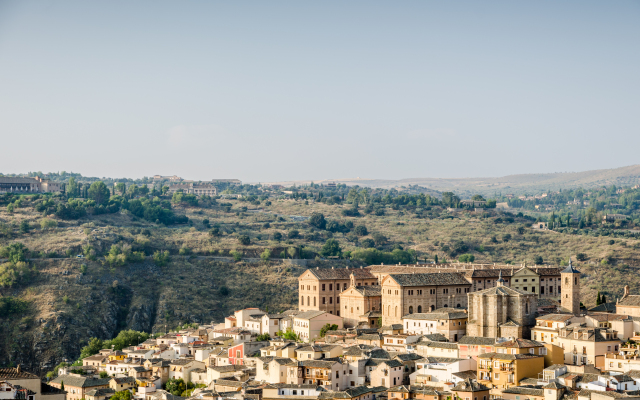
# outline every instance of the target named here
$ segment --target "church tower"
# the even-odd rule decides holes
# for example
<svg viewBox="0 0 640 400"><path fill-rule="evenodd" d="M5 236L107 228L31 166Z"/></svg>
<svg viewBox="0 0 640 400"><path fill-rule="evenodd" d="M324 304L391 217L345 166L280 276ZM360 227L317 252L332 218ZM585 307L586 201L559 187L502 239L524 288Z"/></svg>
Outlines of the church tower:
<svg viewBox="0 0 640 400"><path fill-rule="evenodd" d="M575 315L580 315L580 285L579 280L580 276L580 272L572 266L572 262L570 258L569 265L565 269L561 271L561 307Z"/></svg>

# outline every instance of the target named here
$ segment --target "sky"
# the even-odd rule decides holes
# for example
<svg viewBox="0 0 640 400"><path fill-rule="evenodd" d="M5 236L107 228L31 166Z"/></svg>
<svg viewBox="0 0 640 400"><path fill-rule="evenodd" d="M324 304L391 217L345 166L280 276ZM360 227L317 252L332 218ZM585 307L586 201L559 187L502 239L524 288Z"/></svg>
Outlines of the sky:
<svg viewBox="0 0 640 400"><path fill-rule="evenodd" d="M396 179L422 177L439 178L497 176L524 173L580 171L640 164L640 1L454 1L224 1L1 1L0 6L0 173L74 171L86 176L139 178L159 174L201 180L236 178L248 182L347 178Z"/></svg>

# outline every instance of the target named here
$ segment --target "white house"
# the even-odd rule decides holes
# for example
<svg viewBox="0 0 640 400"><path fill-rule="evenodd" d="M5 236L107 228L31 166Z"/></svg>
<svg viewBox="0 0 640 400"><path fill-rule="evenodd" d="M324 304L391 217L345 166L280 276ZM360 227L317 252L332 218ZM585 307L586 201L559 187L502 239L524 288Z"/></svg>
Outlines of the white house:
<svg viewBox="0 0 640 400"><path fill-rule="evenodd" d="M472 358L463 359L457 358L433 357L426 357L424 360L416 361L416 371L408 376L412 385L427 382L458 383L461 379L453 374L457 373L477 370L477 362Z"/></svg>

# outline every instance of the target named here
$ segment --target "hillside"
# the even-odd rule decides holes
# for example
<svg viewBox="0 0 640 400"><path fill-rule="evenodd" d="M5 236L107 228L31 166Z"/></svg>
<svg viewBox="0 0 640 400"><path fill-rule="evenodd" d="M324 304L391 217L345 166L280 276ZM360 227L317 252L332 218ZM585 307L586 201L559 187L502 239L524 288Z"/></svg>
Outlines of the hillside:
<svg viewBox="0 0 640 400"><path fill-rule="evenodd" d="M338 182L351 186L357 185L363 187L391 189L415 185L439 192L452 191L467 198L477 194L493 197L496 193L531 194L582 187L588 188L615 185L620 186L632 186L640 184L640 164L618 168L576 172L508 175L503 177L473 178L412 178L396 180L364 179L340 179L315 181L315 183L322 183L330 181ZM292 184L298 185L309 182L291 182L281 182L288 186Z"/></svg>
<svg viewBox="0 0 640 400"><path fill-rule="evenodd" d="M475 262L513 264L541 262L551 265L565 265L570 255L582 254L577 266L583 273L582 302L593 306L597 290L613 301L629 283L632 293L640 292L640 241L629 232L605 230L595 224L582 230L565 229L561 232L532 230L532 218L491 209L478 213L462 209L451 212L423 195L370 199L368 204L354 207L341 199L357 196L344 187L322 196L323 189L309 188L307 198L291 199L269 191L255 197L260 188L247 186L236 190L246 192L240 199L199 199L169 198L176 221L188 222L163 224L136 217L133 198L107 213L96 214L97 208L89 206L86 214L66 214L64 197L11 196L0 199L5 203L0 209L0 245L5 258L0 265L0 331L10 333L0 338L0 366L21 364L29 369L43 374L65 358L75 359L90 337L111 338L123 327L159 333L187 322L219 322L234 310L250 306L282 311L297 305L297 277L308 267L338 267L423 260L452 260L473 255ZM46 215L42 205L54 203L65 212ZM292 265L285 258L307 258L307 267ZM325 255L338 255L347 259L322 261ZM22 307L2 307L2 301L26 305ZM19 260L8 249L23 249ZM156 257L167 250L168 263ZM322 213L324 225L315 217ZM77 253L89 258L76 259Z"/></svg>

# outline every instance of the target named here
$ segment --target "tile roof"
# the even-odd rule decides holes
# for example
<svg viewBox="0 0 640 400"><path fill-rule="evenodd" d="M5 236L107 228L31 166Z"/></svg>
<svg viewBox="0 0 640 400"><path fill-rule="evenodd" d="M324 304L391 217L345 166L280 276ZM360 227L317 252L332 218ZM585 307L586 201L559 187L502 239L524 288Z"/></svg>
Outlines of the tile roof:
<svg viewBox="0 0 640 400"><path fill-rule="evenodd" d="M541 388L521 387L510 387L512 388L503 389L502 391L503 393L516 394L522 394L532 396L543 396L545 391Z"/></svg>
<svg viewBox="0 0 640 400"><path fill-rule="evenodd" d="M303 312L294 316L294 318L301 319L311 319L319 316L326 313L325 311L310 310L310 311Z"/></svg>
<svg viewBox="0 0 640 400"><path fill-rule="evenodd" d="M459 339L458 343L460 344L469 345L473 345L492 346L496 345L496 341L495 338L476 337L472 336L463 336L463 337Z"/></svg>
<svg viewBox="0 0 640 400"><path fill-rule="evenodd" d="M422 347L438 348L447 349L458 349L458 345L455 343L440 342L430 341L424 341L422 342L418 342L415 346Z"/></svg>
<svg viewBox="0 0 640 400"><path fill-rule="evenodd" d="M451 391L470 392L484 391L488 391L489 389L488 387L480 383L473 381L469 378L467 378L460 382L451 389Z"/></svg>
<svg viewBox="0 0 640 400"><path fill-rule="evenodd" d="M469 293L469 296L484 296L482 295L489 296L493 295L512 296L529 296L536 297L537 295L536 293L528 292L523 291L518 289L514 289L506 286L498 286L490 288L479 291Z"/></svg>
<svg viewBox="0 0 640 400"><path fill-rule="evenodd" d="M527 359L534 358L542 357L543 356L528 354L507 354L491 352L492 353L487 353L479 355L478 354L478 358L485 358L505 360Z"/></svg>
<svg viewBox="0 0 640 400"><path fill-rule="evenodd" d="M444 311L434 310L433 312L425 313L419 313L409 314L402 317L402 319L429 320L432 321L440 320L463 319L468 318L468 314L464 310L451 308ZM445 310L444 308L439 310Z"/></svg>
<svg viewBox="0 0 640 400"><path fill-rule="evenodd" d="M462 285L472 285L461 273L421 273L419 274L391 274L388 276L401 286L409 287L416 286L439 286Z"/></svg>
<svg viewBox="0 0 640 400"><path fill-rule="evenodd" d="M548 315L541 316L535 319L538 320L545 321L564 322L574 317L574 315L572 314L546 314Z"/></svg>
<svg viewBox="0 0 640 400"><path fill-rule="evenodd" d="M621 299L617 304L617 306L640 306L640 295L629 295Z"/></svg>
<svg viewBox="0 0 640 400"><path fill-rule="evenodd" d="M108 385L111 378L103 379L97 379L93 378L76 376L68 375L60 375L50 383L55 383L60 384L64 382L65 388L70 386L75 387L91 387Z"/></svg>
<svg viewBox="0 0 640 400"><path fill-rule="evenodd" d="M24 379L41 379L37 375L24 371L19 367L17 368L0 368L0 380Z"/></svg>
<svg viewBox="0 0 640 400"><path fill-rule="evenodd" d="M318 368L330 368L334 365L339 362L337 359L326 359L324 360L308 360L293 362L286 365L289 366L298 366Z"/></svg>
<svg viewBox="0 0 640 400"><path fill-rule="evenodd" d="M322 269L308 269L314 276L320 280L330 280L332 279L349 280L352 273L356 279L377 279L368 269L352 268L345 268L333 269L324 268Z"/></svg>
<svg viewBox="0 0 640 400"><path fill-rule="evenodd" d="M520 338L516 338L513 340L501 343L496 345L496 347L517 348L523 348L540 347L544 346L544 343L539 342L532 340L524 339Z"/></svg>
<svg viewBox="0 0 640 400"><path fill-rule="evenodd" d="M381 296L381 286L377 285L372 285L370 286L357 286L356 285L355 290L360 293L364 296Z"/></svg>
<svg viewBox="0 0 640 400"><path fill-rule="evenodd" d="M588 309L588 311L593 312L615 312L616 310L616 304L614 303L603 303L601 304L596 306Z"/></svg>

